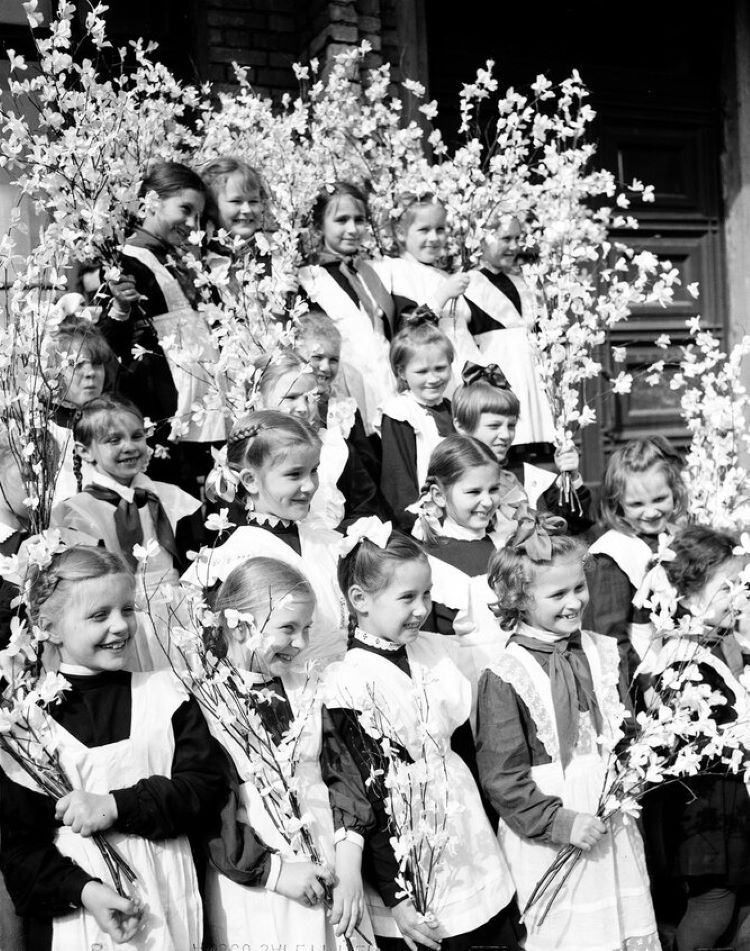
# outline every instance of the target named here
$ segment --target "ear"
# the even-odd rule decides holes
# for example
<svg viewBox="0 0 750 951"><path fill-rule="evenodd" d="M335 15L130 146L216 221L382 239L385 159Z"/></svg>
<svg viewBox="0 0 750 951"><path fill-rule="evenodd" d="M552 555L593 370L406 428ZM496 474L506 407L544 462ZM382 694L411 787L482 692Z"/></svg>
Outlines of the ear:
<svg viewBox="0 0 750 951"><path fill-rule="evenodd" d="M56 646L60 645L62 641L59 635L54 633L54 632L50 626L50 620L42 613L39 617L38 626L47 636L47 642Z"/></svg>
<svg viewBox="0 0 750 951"><path fill-rule="evenodd" d="M258 483L258 479L256 471L253 468L247 467L240 472L240 482L249 496L258 495L260 490Z"/></svg>
<svg viewBox="0 0 750 951"><path fill-rule="evenodd" d="M445 509L447 505L447 502L445 494L438 484L432 484L429 488L429 494L431 501L441 509Z"/></svg>
<svg viewBox="0 0 750 951"><path fill-rule="evenodd" d="M361 586L355 584L348 589L347 596L350 603L357 613L366 614L369 604L369 597Z"/></svg>
<svg viewBox="0 0 750 951"><path fill-rule="evenodd" d="M75 453L84 461L95 466L96 462L90 447L85 446L82 442L75 441Z"/></svg>
<svg viewBox="0 0 750 951"><path fill-rule="evenodd" d="M454 417L453 422L456 433L462 435L469 436L471 435L464 426L462 426Z"/></svg>

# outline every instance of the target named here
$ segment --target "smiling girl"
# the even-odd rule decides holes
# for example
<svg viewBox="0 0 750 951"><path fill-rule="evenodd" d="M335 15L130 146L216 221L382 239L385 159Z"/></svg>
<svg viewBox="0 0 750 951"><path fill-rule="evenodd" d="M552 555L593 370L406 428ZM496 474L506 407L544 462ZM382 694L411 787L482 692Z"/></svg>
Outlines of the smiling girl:
<svg viewBox="0 0 750 951"><path fill-rule="evenodd" d="M338 181L320 193L311 211L312 225L320 240L320 249L312 262L300 270L300 282L309 299L332 318L341 334L342 340L341 356L343 363L351 366L360 374L364 389L362 394L355 393L368 434L373 432L373 422L377 408L396 389L388 360L388 343L392 336L394 308L392 299L370 261L361 252L368 228L366 196L356 185Z"/></svg>
<svg viewBox="0 0 750 951"><path fill-rule="evenodd" d="M314 430L300 418L275 410L259 410L238 421L233 428L227 444L226 464L218 462L208 481L209 498L228 506L231 532L223 543L210 548L204 548L183 577L185 582L208 589L224 580L235 566L251 556L269 556L289 564L305 575L315 592L316 607L312 630L312 654L325 661L344 652L345 638L342 604L335 573L335 552L341 536L317 523L312 525L307 518L313 498L318 488L321 442Z"/></svg>
<svg viewBox="0 0 750 951"><path fill-rule="evenodd" d="M246 757L228 732L212 724L217 738L232 756L240 778L240 819L265 844L248 864L244 855L222 875L213 867L208 874L207 888L212 937L215 946L242 947L251 933L259 944L335 948L336 939L324 905L324 887L333 885L331 870L334 857L333 826L326 788L322 783L319 761L321 730L318 673L300 669L295 660L308 646L316 598L307 579L291 565L274 559L256 556L234 567L219 589L215 605L219 623L211 648L229 659L254 685L254 711L275 743L303 717L298 742L297 789L301 809L325 865L318 865L294 855L268 814L259 791L259 778L249 771Z"/></svg>
<svg viewBox="0 0 750 951"><path fill-rule="evenodd" d="M456 951L467 951L471 945L500 945L505 913L515 891L504 859L483 810L478 790L467 765L454 750L453 737L466 731L471 705L471 687L452 661L445 638L419 631L430 610L431 573L427 559L415 540L391 530L390 524L371 519L353 524L345 544L350 549L339 562L339 581L350 611L349 648L343 661L326 670L322 765L331 800L336 831L336 872L347 883L341 906L343 921L357 918L364 904L359 875L360 865L368 869L369 888L366 897L379 947L393 949L421 945L439 951L441 944ZM422 762L429 778L426 809L435 806L438 826L444 820L451 855L434 869L434 892L427 920L418 914L410 898L403 898L385 805L386 788L373 772L381 763L377 746L358 724L358 712L379 709L389 731L386 738L405 762ZM418 710L426 710L428 743L424 743ZM440 814L444 795L460 807Z"/></svg>
<svg viewBox="0 0 750 951"><path fill-rule="evenodd" d="M192 406L215 394L216 384L208 368L217 360L204 315L195 310L199 296L190 271L183 262L191 232L198 232L206 200L206 186L196 173L184 165L169 162L156 164L144 178L140 194L157 196L148 206L144 220L123 246L120 280L109 282L113 300L107 316L102 320L102 331L121 363L117 389L134 401L142 413L155 421L157 442L171 441L169 458L156 458L151 469L156 476L176 483L197 496L198 482L211 467L208 443L226 438L226 428L222 411L214 408L194 418ZM162 341L169 339L199 355L193 360L177 359L164 352Z"/></svg>
<svg viewBox="0 0 750 951"><path fill-rule="evenodd" d="M379 423L382 441L383 463L381 479L381 490L397 525L404 530L410 530L416 517L406 509L417 500L426 476L431 453L442 439L454 432L451 405L444 395L451 378L451 369L454 353L451 341L438 329L436 316L424 307L404 319L404 325L391 343L391 364L401 392L382 404Z"/></svg>
<svg viewBox="0 0 750 951"><path fill-rule="evenodd" d="M619 727L625 715L626 686L620 670L617 647L611 640L580 628L588 597L581 543L566 534L562 518L522 518L515 535L492 558L488 579L497 597L500 626L510 634L506 648L483 673L479 682L477 752L481 786L501 820L498 834L518 892L519 907L523 909L561 847L571 844L584 852L563 883L542 924L536 906L525 914L527 951L624 951L634 948L656 951L660 948L649 891L641 840L636 824L615 813L605 824L596 815L608 763L608 745L620 737Z"/></svg>
<svg viewBox="0 0 750 951"><path fill-rule="evenodd" d="M177 542L190 527L190 519L200 510L200 502L172 484L153 481L145 475L149 454L143 417L135 405L120 397L104 396L88 402L78 414L73 432L78 460L87 464L86 479L78 488L83 490L56 506L52 513L50 526L59 529L68 544L98 544L120 555L135 573L139 623L129 663L132 669L149 670L167 667L166 634L170 611L176 607L168 586L177 584L185 562L184 545ZM134 545L152 546L147 563L138 562L133 552Z"/></svg>

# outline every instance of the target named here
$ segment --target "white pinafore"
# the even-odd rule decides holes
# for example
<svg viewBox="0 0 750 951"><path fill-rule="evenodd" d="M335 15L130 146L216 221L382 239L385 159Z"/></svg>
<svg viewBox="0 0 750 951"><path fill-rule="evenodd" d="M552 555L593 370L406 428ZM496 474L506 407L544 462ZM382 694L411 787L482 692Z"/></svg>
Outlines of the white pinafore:
<svg viewBox="0 0 750 951"><path fill-rule="evenodd" d="M617 814L607 822L607 833L589 853L583 853L540 927L536 921L544 902L533 906L525 920L528 933L525 951L659 951L660 947L651 900L642 842L636 824ZM511 643L490 669L513 688L531 713L539 738L553 762L531 767L530 776L544 794L561 798L564 808L595 814L606 776L606 761L600 754L589 714L580 714L578 745L565 772L562 768L550 680L534 657L520 645ZM618 648L614 640L583 631L582 645L590 666L595 692L604 721L604 736L614 737L625 712L618 696ZM520 837L501 820L498 835L512 872L521 911L558 853L558 848Z"/></svg>
<svg viewBox="0 0 750 951"><path fill-rule="evenodd" d="M536 318L537 303L533 292L520 276L507 275L518 290L521 300L523 316L519 314L508 298L479 271L470 272L470 282L465 297L498 322L498 329L473 336L482 356L481 363L496 363L506 376L513 392L519 398L521 409L513 444L553 442L554 424L548 398L539 375L532 346L529 337L529 330Z"/></svg>
<svg viewBox="0 0 750 951"><path fill-rule="evenodd" d="M311 523L317 520L327 528L333 530L341 523L344 517L346 500L337 485L348 461L349 451L346 441L354 422L357 405L352 397L343 397L329 400L326 427L319 430L322 446L319 470L319 486L312 499L308 519Z"/></svg>
<svg viewBox="0 0 750 951"><path fill-rule="evenodd" d="M653 552L641 538L613 530L608 530L589 547L589 554L603 554L609 556L627 576L629 580L636 590L636 596L643 585L647 575L649 563L653 556ZM631 623L628 627L630 640L638 656L645 664L641 669L650 671L661 648L662 639L655 636L653 625L649 622L643 623Z"/></svg>
<svg viewBox="0 0 750 951"><path fill-rule="evenodd" d="M341 362L352 366L360 375L363 386L364 404L359 407L368 434L373 433L373 422L377 408L385 400L396 392L396 384L390 365L390 346L385 336L377 332L369 316L321 266L311 265L300 269L299 276L300 283L309 297L333 320L342 336Z"/></svg>
<svg viewBox="0 0 750 951"><path fill-rule="evenodd" d="M384 414L395 420L408 423L415 432L416 440L416 463L418 483L420 487L424 484L427 474L430 458L434 450L444 438L440 436L433 416L420 405L410 391L405 391L386 401L379 409L375 425L376 431L380 432Z"/></svg>
<svg viewBox="0 0 750 951"><path fill-rule="evenodd" d="M187 837L164 840L150 840L109 830L105 835L120 852L138 876L141 896L148 908L145 929L131 942L116 945L98 926L93 916L81 908L54 919L52 951L76 951L94 948L129 951L185 951L202 946L202 907L195 870ZM132 674L132 703L130 737L121 741L89 749L48 717L52 739L58 743L57 750L63 767L74 788L103 795L113 790L133 786L141 779L155 775L170 777L175 744L171 726L172 715L188 697L186 690L169 671ZM62 827L57 834L54 845L65 855L106 884L111 884L111 876L94 841L75 833L68 827ZM36 788L20 769L8 774L12 779L30 788Z"/></svg>
<svg viewBox="0 0 750 951"><path fill-rule="evenodd" d="M325 671L324 700L330 708L367 709L374 695L375 703L395 728L395 738L417 762L422 757L421 722L417 712L418 704L427 700L426 728L434 744L427 743L427 768L432 772L435 808L440 817L446 792L449 804L461 806L446 817L451 852L445 854L435 873L436 884L432 909L445 936L465 934L487 922L510 903L514 890L507 864L485 815L476 785L464 761L449 747L452 734L468 719L471 705L471 687L455 665L440 635L422 633L406 647L412 678L382 656L355 648L349 650L344 660ZM392 937L401 936L389 910L372 888L365 891L375 934ZM444 755L445 773L441 761Z"/></svg>
<svg viewBox="0 0 750 951"><path fill-rule="evenodd" d="M299 524L301 556L283 541L269 531L256 526L239 526L223 544L213 549L204 549L183 576L183 582L205 588L225 579L233 568L250 558L262 556L277 559L296 568L308 579L315 593L316 603L310 635L310 646L298 656L301 664L314 658L323 666L331 661L340 659L346 648L346 630L347 616L343 599L336 578L336 559L341 536L317 523L309 524L307 519Z"/></svg>
<svg viewBox="0 0 750 951"><path fill-rule="evenodd" d="M239 948L256 951L283 946L288 950L308 948L312 951L332 951L338 943L323 906L309 907L263 888L241 886L210 868L207 873L207 902L213 943L218 947ZM334 864L333 823L327 788L322 780L319 763L322 732L316 673L312 672L308 683L300 672L283 677L284 688L295 717L303 717L306 721L299 740L298 787L301 809L323 862L332 868ZM304 856L295 856L268 815L241 748L210 719L208 724L217 739L231 755L241 779L242 820L247 822L266 845L277 850L283 861L305 861ZM369 940L374 940L366 913L358 928ZM351 942L357 951L366 951L365 941L356 932Z"/></svg>
<svg viewBox="0 0 750 951"><path fill-rule="evenodd" d="M225 382L211 371L219 360L205 316L191 306L177 280L152 252L145 248L125 244L122 253L135 259L152 271L166 302L167 312L151 319L163 349L177 392L177 404L171 438L182 441L197 442L224 441L227 436L227 426L224 413ZM163 346L168 339L173 342L171 346Z"/></svg>

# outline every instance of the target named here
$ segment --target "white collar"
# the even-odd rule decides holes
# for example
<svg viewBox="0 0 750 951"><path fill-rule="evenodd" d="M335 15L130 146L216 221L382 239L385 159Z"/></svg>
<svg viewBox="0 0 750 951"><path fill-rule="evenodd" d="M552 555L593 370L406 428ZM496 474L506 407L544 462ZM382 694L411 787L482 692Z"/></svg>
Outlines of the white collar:
<svg viewBox="0 0 750 951"><path fill-rule="evenodd" d="M133 503L136 488L151 488L153 484L151 480L142 473L137 473L131 482L130 486L126 486L113 479L108 475L96 469L91 469L87 484L97 485L102 487L111 489L118 493L126 502Z"/></svg>
<svg viewBox="0 0 750 951"><path fill-rule="evenodd" d="M298 523L293 521L272 515L270 515L252 510L248 510L247 517L249 521L255 522L258 526L267 525L273 528L279 525L288 528Z"/></svg>
<svg viewBox="0 0 750 951"><path fill-rule="evenodd" d="M516 630L517 633L523 636L532 638L546 644L553 644L568 640L570 635L557 635L532 626L519 620Z"/></svg>
<svg viewBox="0 0 750 951"><path fill-rule="evenodd" d="M414 255L407 251L404 251L401 256L403 260L407 261L409 263L418 265L419 267L426 268L439 274L445 277L448 277L446 271L436 265L430 264L426 264L418 260Z"/></svg>
<svg viewBox="0 0 750 951"><path fill-rule="evenodd" d="M102 672L81 665L66 663L61 663L58 669L58 673L64 676L67 674L78 676L94 676Z"/></svg>
<svg viewBox="0 0 750 951"><path fill-rule="evenodd" d="M388 652L395 652L401 649L404 645L395 643L391 641L368 633L357 627L354 635L355 639L363 644Z"/></svg>
<svg viewBox="0 0 750 951"><path fill-rule="evenodd" d="M441 526L441 534L445 537L461 540L471 541L480 540L486 537L488 533L487 529L482 529L474 530L461 526L447 515Z"/></svg>

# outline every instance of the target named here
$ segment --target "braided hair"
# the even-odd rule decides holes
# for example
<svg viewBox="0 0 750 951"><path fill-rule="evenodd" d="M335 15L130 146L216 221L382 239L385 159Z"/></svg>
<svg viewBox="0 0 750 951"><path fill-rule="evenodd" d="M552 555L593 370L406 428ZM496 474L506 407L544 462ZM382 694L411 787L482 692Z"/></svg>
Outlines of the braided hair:
<svg viewBox="0 0 750 951"><path fill-rule="evenodd" d="M416 540L398 531L393 531L388 540L387 545L383 548L366 538L361 539L348 553L339 559L337 573L339 586L344 595L349 613L347 628L347 649L351 646L358 623L356 612L350 600L349 591L355 585L372 594L384 589L390 582L399 564L416 560L427 560L426 555Z"/></svg>
<svg viewBox="0 0 750 951"><path fill-rule="evenodd" d="M39 624L43 614L48 614L43 610L49 601L69 585L106 576L123 574L133 578L132 573L121 555L96 546L87 546L81 545L65 549L52 555L50 563L43 567L32 568L27 593L27 600L30 616L34 624Z"/></svg>

